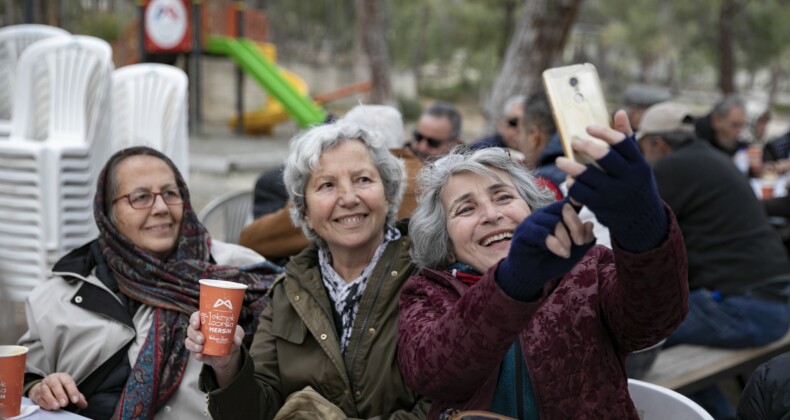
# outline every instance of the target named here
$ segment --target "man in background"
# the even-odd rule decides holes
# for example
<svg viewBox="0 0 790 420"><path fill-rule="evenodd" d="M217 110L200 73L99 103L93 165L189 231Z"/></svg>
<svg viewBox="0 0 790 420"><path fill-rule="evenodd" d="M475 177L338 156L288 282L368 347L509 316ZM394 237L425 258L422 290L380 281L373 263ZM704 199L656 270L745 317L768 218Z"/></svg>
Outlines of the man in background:
<svg viewBox="0 0 790 420"><path fill-rule="evenodd" d="M559 187L565 180L566 174L557 168L555 162L556 158L563 155L563 149L548 99L544 91L540 91L529 96L524 103L521 125L521 134L518 150L525 155L524 161L528 168L534 170L534 174L551 182L550 187Z"/></svg>
<svg viewBox="0 0 790 420"><path fill-rule="evenodd" d="M683 343L728 348L761 346L784 337L790 325L790 304L788 298L790 279L790 262L778 234L771 226L748 181L732 163L728 156L716 150L709 142L695 138L693 121L686 106L668 102L653 106L645 112L637 140L648 163L652 166L660 195L674 212L683 235L688 255L689 309L687 317L667 340L666 347ZM734 417L734 411L721 391L715 385L691 396L716 418Z"/></svg>
<svg viewBox="0 0 790 420"><path fill-rule="evenodd" d="M460 136L462 125L462 118L460 112L451 104L444 102L438 102L423 111L412 134L412 138L407 147L423 161L435 159L445 155L456 145L461 144Z"/></svg>
<svg viewBox="0 0 790 420"><path fill-rule="evenodd" d="M626 90L624 94L623 103L633 130L639 131L641 120L644 113L648 108L656 104L666 101L670 99L669 93L664 90L657 87L643 84L631 84Z"/></svg>
<svg viewBox="0 0 790 420"><path fill-rule="evenodd" d="M697 137L707 141L715 148L723 152L732 157L741 148L746 146L739 141L741 133L747 125L746 106L744 101L740 98L736 96L727 96L716 103L710 113L704 117L697 119L695 125L695 130Z"/></svg>
<svg viewBox="0 0 790 420"><path fill-rule="evenodd" d="M523 105L526 98L524 95L517 95L507 99L504 104L501 117L497 120L495 133L475 141L470 147L473 150L491 147L497 147L514 149L518 149L518 138L520 134L519 128L523 110Z"/></svg>

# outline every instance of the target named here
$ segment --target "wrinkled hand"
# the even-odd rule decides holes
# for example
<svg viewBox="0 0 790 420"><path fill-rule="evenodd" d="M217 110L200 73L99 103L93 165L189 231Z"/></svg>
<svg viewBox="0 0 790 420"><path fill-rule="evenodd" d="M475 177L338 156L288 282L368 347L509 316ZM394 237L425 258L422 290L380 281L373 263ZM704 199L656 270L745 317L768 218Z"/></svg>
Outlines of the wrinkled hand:
<svg viewBox="0 0 790 420"><path fill-rule="evenodd" d="M186 348L190 351L192 358L207 365L211 366L214 371L217 381L220 386L226 386L238 372L240 370L241 356L240 347L244 338L245 334L242 327L237 325L235 331L233 343L230 354L226 356L212 356L202 354L203 346L205 339L204 335L200 331L200 321L199 310L191 314L185 342Z"/></svg>
<svg viewBox="0 0 790 420"><path fill-rule="evenodd" d="M496 280L505 293L517 300L530 301L534 299L545 283L566 273L579 261L594 244L595 240L592 223L582 223L576 211L567 200L562 200L536 211L521 222L514 232L508 257L500 263L496 275Z"/></svg>
<svg viewBox="0 0 790 420"><path fill-rule="evenodd" d="M587 130L589 134L608 143L610 148L582 139L574 139L572 143L573 148L594 158L603 171L591 166L584 166L563 157L556 159L557 167L576 179L568 193L572 200L588 207L602 224L608 227L612 235L621 247L632 252L644 252L658 245L666 235L668 230L668 221L656 188L652 170L642 156L634 139L627 115L624 111L618 111L614 118L614 129L608 127L590 126Z"/></svg>
<svg viewBox="0 0 790 420"><path fill-rule="evenodd" d="M67 406L72 403L83 409L88 406L85 396L79 391L75 381L68 373L54 373L47 376L40 382L33 386L28 393L29 399L45 410L58 410Z"/></svg>

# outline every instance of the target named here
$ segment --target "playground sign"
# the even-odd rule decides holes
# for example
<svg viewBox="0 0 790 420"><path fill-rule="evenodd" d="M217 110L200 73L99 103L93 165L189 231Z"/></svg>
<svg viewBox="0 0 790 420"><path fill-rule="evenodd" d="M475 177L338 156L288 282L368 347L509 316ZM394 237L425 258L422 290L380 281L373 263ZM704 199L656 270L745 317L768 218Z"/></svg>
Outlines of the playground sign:
<svg viewBox="0 0 790 420"><path fill-rule="evenodd" d="M144 17L145 33L145 50L150 53L177 53L190 51L191 47L189 0L148 0L145 5Z"/></svg>

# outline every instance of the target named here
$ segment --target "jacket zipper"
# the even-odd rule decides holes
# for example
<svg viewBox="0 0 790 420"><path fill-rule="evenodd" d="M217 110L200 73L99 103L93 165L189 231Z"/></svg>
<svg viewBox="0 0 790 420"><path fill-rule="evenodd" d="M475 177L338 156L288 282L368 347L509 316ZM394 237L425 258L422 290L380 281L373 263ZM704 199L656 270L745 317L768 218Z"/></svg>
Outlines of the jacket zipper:
<svg viewBox="0 0 790 420"><path fill-rule="evenodd" d="M387 279L382 279L377 285L375 294L371 306L373 309L381 294L381 290L386 280ZM351 359L351 367L354 367L363 341L361 336L356 344L354 353ZM372 315L373 310L366 312L363 322L362 327L359 334L364 337L363 333L366 329ZM380 277L385 277L386 273L390 272L393 263L392 258L388 258L386 268ZM400 245L400 241L398 241L398 245ZM382 259L386 256L382 255Z"/></svg>

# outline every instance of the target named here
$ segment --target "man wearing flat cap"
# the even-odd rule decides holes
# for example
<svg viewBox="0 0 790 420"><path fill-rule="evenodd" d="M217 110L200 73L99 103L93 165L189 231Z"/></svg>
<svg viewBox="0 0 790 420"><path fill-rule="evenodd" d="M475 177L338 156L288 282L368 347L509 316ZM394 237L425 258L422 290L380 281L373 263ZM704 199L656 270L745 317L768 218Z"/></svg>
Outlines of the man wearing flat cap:
<svg viewBox="0 0 790 420"><path fill-rule="evenodd" d="M628 86L624 94L624 107L627 112L632 127L635 131L639 130L642 117L645 111L650 107L656 104L669 100L670 96L668 92L658 87L642 84L633 84Z"/></svg>
<svg viewBox="0 0 790 420"><path fill-rule="evenodd" d="M737 169L728 156L714 149L709 142L696 138L694 131L694 122L685 106L670 101L650 107L644 114L637 140L646 159L653 168L659 193L675 214L685 241L688 255L689 311L685 320L667 340L667 346L683 343L729 348L760 346L782 338L790 325L790 305L786 294L790 270L787 254L777 232L772 228L747 179ZM734 417L734 412L719 388L711 387L692 396L716 418Z"/></svg>

